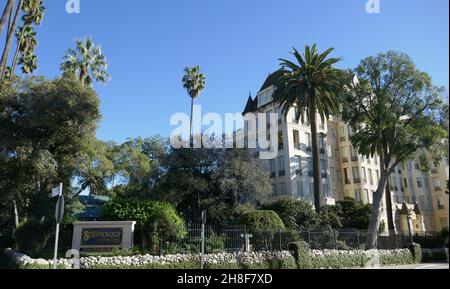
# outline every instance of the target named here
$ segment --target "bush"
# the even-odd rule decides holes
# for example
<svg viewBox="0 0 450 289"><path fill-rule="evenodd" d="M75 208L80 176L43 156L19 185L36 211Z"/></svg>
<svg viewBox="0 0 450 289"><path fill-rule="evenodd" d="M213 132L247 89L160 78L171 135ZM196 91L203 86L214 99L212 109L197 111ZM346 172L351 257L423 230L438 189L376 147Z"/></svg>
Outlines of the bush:
<svg viewBox="0 0 450 289"><path fill-rule="evenodd" d="M16 243L19 251L27 254L28 255L34 256L38 255L43 252L52 236L51 234L52 226L50 222L46 222L42 224L37 220L31 219L26 221L19 226L15 234Z"/></svg>
<svg viewBox="0 0 450 289"><path fill-rule="evenodd" d="M422 250L420 244L414 243L416 244L410 244L409 248L413 257L415 262L418 264L422 263Z"/></svg>
<svg viewBox="0 0 450 289"><path fill-rule="evenodd" d="M296 264L298 269L313 269L312 260L310 253L310 249L309 244L303 241L298 241L300 242L294 242L289 244L289 250L293 253Z"/></svg>
<svg viewBox="0 0 450 289"><path fill-rule="evenodd" d="M254 233L263 231L272 232L278 231L285 228L283 221L281 219L276 212L272 211L257 210L255 211L247 212L241 216L240 223L241 225L245 225L250 233Z"/></svg>
<svg viewBox="0 0 450 289"><path fill-rule="evenodd" d="M297 230L303 228L311 228L316 226L318 221L318 216L311 204L307 202L300 200L298 201L284 198L275 202L263 205L261 208L263 210L270 210L276 212L282 220L286 227L290 229Z"/></svg>
<svg viewBox="0 0 450 289"><path fill-rule="evenodd" d="M444 248L442 249L426 249L422 250L422 262L426 263L439 262L447 262L448 258L448 251Z"/></svg>
<svg viewBox="0 0 450 289"><path fill-rule="evenodd" d="M415 264L416 262L414 257L410 251L408 250L400 250L402 251L394 252L390 252L387 254L381 254L380 259L381 265L385 266L388 265L400 265Z"/></svg>
<svg viewBox="0 0 450 289"><path fill-rule="evenodd" d="M222 252L225 246L224 238L213 233L212 232L211 236L206 239L205 245L206 253L210 254L211 253Z"/></svg>
<svg viewBox="0 0 450 289"><path fill-rule="evenodd" d="M101 215L103 220L126 221L137 221L137 233L140 238L142 248L147 248L156 253L158 249L159 241L167 242L172 239L181 239L185 237L187 233L185 223L170 204L164 202L117 199L109 202L103 207Z"/></svg>

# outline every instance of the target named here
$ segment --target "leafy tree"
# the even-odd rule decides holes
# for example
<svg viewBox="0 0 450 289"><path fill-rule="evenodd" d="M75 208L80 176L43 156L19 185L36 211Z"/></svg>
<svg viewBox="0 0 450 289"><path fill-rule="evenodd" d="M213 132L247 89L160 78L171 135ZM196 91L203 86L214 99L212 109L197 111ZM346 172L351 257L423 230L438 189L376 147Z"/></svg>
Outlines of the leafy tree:
<svg viewBox="0 0 450 289"><path fill-rule="evenodd" d="M317 113L323 122L338 111L338 102L336 93L340 91L342 83L342 71L333 67L342 59L338 58L327 58L334 49L331 48L322 53L318 53L316 45L311 46L306 46L303 57L294 47L293 55L297 63L284 59L280 59L284 74L279 81L274 96L275 100L283 106L283 112L286 116L292 107L296 107L296 118L304 123L305 115L308 119L311 127L313 158L314 188L314 200L316 212L320 212L322 194L321 189L322 178L320 168L320 157L318 141L317 120Z"/></svg>
<svg viewBox="0 0 450 289"><path fill-rule="evenodd" d="M250 233L255 233L261 231L277 231L286 227L283 222L276 212L272 211L257 210L251 211L246 213L241 216L240 221L240 225L245 225Z"/></svg>
<svg viewBox="0 0 450 289"><path fill-rule="evenodd" d="M37 222L52 229L54 220L54 201L48 197L51 188L60 182L64 184L67 208L66 221L70 219L71 212L79 208L79 203L73 198L72 185L72 178L79 158L91 143L89 140L95 138L95 129L100 118L99 101L96 94L91 88L81 86L78 81L69 78L59 79L51 81L40 78L32 78L7 88L3 88L0 95L0 211L7 212L6 218L10 220L8 228L14 229L29 222ZM52 231L46 231L47 235Z"/></svg>
<svg viewBox="0 0 450 289"><path fill-rule="evenodd" d="M437 142L448 137L448 133L439 124L439 111L442 105L441 96L442 90L433 86L429 75L418 70L410 58L404 54L392 51L364 59L354 72L357 76L347 86L347 93L343 99L343 120L351 125L355 133L351 138L352 145L362 154L368 157L377 154L381 159L381 176L378 188L374 194L374 199L366 247L370 249L376 248L376 238L381 219L381 206L387 181L398 165L414 158L416 153L428 149Z"/></svg>
<svg viewBox="0 0 450 289"><path fill-rule="evenodd" d="M60 65L64 75L76 75L76 76L82 84L87 86L92 85L94 79L96 82L106 83L110 77L106 71L107 69L107 63L105 55L103 54L101 46L96 46L91 38L84 38L76 41L76 49L69 49L64 58L65 61Z"/></svg>
<svg viewBox="0 0 450 289"><path fill-rule="evenodd" d="M138 235L140 235L141 243L142 248L149 248L156 254L159 240L167 241L172 238L179 239L183 238L187 234L184 221L180 218L174 208L169 203L135 199L127 199L115 199L106 204L102 209L102 219L107 220L136 221L138 228Z"/></svg>
<svg viewBox="0 0 450 289"><path fill-rule="evenodd" d="M206 78L204 74L200 70L199 65L194 67L186 67L184 70L185 74L182 79L183 85L191 99L191 108L190 131L190 140L192 140L193 126L192 127L193 118L193 114L194 100L199 97L201 93L205 88L206 84L205 83Z"/></svg>
<svg viewBox="0 0 450 289"><path fill-rule="evenodd" d="M363 204L354 200L355 199L348 198L344 200L337 202L336 206L338 210L340 219L341 217L341 223L343 228L364 230L368 230L370 219L372 207L370 204Z"/></svg>
<svg viewBox="0 0 450 289"><path fill-rule="evenodd" d="M283 221L287 228L295 230L299 230L303 229L314 228L317 226L319 220L318 215L314 210L313 206L309 203L301 200L294 200L289 198L285 198L271 203L265 204L260 208L263 210L271 210L276 212L280 217Z"/></svg>

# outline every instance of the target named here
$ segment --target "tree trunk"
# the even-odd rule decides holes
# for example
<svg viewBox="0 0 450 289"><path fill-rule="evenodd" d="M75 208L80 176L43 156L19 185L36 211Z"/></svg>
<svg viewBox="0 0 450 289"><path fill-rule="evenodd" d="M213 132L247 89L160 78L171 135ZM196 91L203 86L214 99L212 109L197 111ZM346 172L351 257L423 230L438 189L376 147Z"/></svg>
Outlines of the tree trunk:
<svg viewBox="0 0 450 289"><path fill-rule="evenodd" d="M14 216L13 222L13 226L12 235L13 239L15 237L15 233L17 229L19 226L19 218L17 204L15 200L13 200L13 218Z"/></svg>
<svg viewBox="0 0 450 289"><path fill-rule="evenodd" d="M309 118L310 118L311 129L312 145L313 166L314 184L314 199L315 209L318 214L321 208L321 196L322 198L321 188L322 180L320 168L320 156L318 143L317 136L317 121L316 117L317 117L315 108L310 109L310 114Z"/></svg>
<svg viewBox="0 0 450 289"><path fill-rule="evenodd" d="M15 72L19 56L20 50L20 45L23 39L25 30L25 26L24 26L21 32L21 34L19 38L15 52L14 59L13 57L13 62L11 68L11 78L12 78Z"/></svg>
<svg viewBox="0 0 450 289"><path fill-rule="evenodd" d="M193 119L194 103L194 99L195 98L191 97L191 107L190 124L190 147L193 148L193 138L194 140L193 131Z"/></svg>
<svg viewBox="0 0 450 289"><path fill-rule="evenodd" d="M366 243L366 250L377 249L377 241L378 233L381 221L381 210L383 198L387 181L387 174L384 172L382 172L380 182L378 186L377 190L374 194L371 217L367 236Z"/></svg>
<svg viewBox="0 0 450 289"><path fill-rule="evenodd" d="M5 25L12 10L12 8L14 5L15 0L8 0L7 4L5 8L1 18L0 21L0 38L1 38Z"/></svg>
<svg viewBox="0 0 450 289"><path fill-rule="evenodd" d="M390 183L388 179L386 182L386 207L387 213L388 229L390 234L391 232L395 234L396 229L395 226L393 214L393 207L392 196L390 188Z"/></svg>
<svg viewBox="0 0 450 289"><path fill-rule="evenodd" d="M85 83L87 77L87 73L82 67L80 70L80 75L79 80L80 82L84 87Z"/></svg>
<svg viewBox="0 0 450 289"><path fill-rule="evenodd" d="M4 73L6 69L6 64L9 54L11 47L15 29L16 28L20 13L22 9L23 4L23 0L20 0L20 1L17 8L16 7L16 11L13 22L10 29L9 29L5 45L5 49L4 49L0 63L0 79L3 79Z"/></svg>

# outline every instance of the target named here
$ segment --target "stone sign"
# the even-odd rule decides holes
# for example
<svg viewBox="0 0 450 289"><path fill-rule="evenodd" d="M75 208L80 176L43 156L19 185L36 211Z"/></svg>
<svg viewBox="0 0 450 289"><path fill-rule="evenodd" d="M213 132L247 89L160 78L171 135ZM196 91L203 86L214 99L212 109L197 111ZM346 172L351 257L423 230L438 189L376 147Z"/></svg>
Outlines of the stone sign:
<svg viewBox="0 0 450 289"><path fill-rule="evenodd" d="M81 254L92 253L103 253L110 252L115 249L131 249L133 246L133 241L134 229L136 222L130 222L78 222L74 223L74 230L73 234L72 249L78 250Z"/></svg>

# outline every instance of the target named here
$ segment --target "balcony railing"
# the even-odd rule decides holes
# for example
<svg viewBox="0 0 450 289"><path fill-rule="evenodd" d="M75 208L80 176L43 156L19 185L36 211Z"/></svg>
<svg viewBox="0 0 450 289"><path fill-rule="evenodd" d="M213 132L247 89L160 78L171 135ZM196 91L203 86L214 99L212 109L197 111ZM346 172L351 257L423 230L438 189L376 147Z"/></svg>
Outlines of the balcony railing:
<svg viewBox="0 0 450 289"><path fill-rule="evenodd" d="M436 168L432 168L434 169L431 169L432 174L438 174L439 172L440 171Z"/></svg>
<svg viewBox="0 0 450 289"><path fill-rule="evenodd" d="M354 184L361 184L361 178L354 178L353 180Z"/></svg>
<svg viewBox="0 0 450 289"><path fill-rule="evenodd" d="M348 139L344 136L345 137L340 137L340 142L346 142L347 140Z"/></svg>
<svg viewBox="0 0 450 289"><path fill-rule="evenodd" d="M343 163L348 163L349 161L350 160L346 157L343 157L342 160Z"/></svg>
<svg viewBox="0 0 450 289"><path fill-rule="evenodd" d="M352 162L354 162L358 161L358 156L352 156L351 159Z"/></svg>
<svg viewBox="0 0 450 289"><path fill-rule="evenodd" d="M285 170L280 170L279 173L280 178L281 177L286 175L286 174Z"/></svg>

